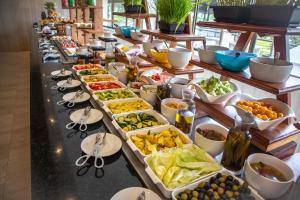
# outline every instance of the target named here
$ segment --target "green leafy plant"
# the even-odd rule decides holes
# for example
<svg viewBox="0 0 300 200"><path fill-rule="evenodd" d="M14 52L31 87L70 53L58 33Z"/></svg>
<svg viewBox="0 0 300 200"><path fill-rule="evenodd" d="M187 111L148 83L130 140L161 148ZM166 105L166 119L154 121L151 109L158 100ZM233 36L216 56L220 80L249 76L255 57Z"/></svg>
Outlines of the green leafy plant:
<svg viewBox="0 0 300 200"><path fill-rule="evenodd" d="M172 24L175 23L177 24L176 31L180 25L184 23L187 17L192 10L196 4L191 0L156 0L154 1L156 8L157 12L157 16L158 14L160 20L166 23ZM205 2L209 4L210 0L204 0L200 2L197 2L197 4L205 3Z"/></svg>
<svg viewBox="0 0 300 200"><path fill-rule="evenodd" d="M291 6L300 5L300 0L256 0L255 5L268 6L282 6L289 5Z"/></svg>
<svg viewBox="0 0 300 200"><path fill-rule="evenodd" d="M45 2L44 4L44 8L48 10L54 10L55 6L54 2Z"/></svg>
<svg viewBox="0 0 300 200"><path fill-rule="evenodd" d="M131 5L142 5L142 0L124 0L124 3L126 6Z"/></svg>
<svg viewBox="0 0 300 200"><path fill-rule="evenodd" d="M254 0L217 0L217 5L220 6L248 6L254 3ZM269 1L271 0L267 0L265 1Z"/></svg>

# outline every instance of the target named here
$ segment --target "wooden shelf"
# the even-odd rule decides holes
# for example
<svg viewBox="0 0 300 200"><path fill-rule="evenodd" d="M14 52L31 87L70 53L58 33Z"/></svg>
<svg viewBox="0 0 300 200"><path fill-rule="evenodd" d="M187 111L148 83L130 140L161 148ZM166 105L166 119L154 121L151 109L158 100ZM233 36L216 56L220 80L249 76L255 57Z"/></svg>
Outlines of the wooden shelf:
<svg viewBox="0 0 300 200"><path fill-rule="evenodd" d="M139 55L139 57L154 65L158 66L162 68L166 71L174 75L182 75L191 74L202 73L205 71L200 67L196 66L192 64L187 65L185 68L181 69L173 69L171 65L169 64L164 64L157 62L152 58L147 57L145 54L141 54L143 55Z"/></svg>
<svg viewBox="0 0 300 200"><path fill-rule="evenodd" d="M133 40L132 38L127 38L122 35L113 34L114 36L122 40L126 41L135 45L142 44L142 42L137 40Z"/></svg>
<svg viewBox="0 0 300 200"><path fill-rule="evenodd" d="M198 66L213 72L220 74L220 75L228 77L255 87L263 90L276 95L279 95L292 92L298 90L300 90L300 78L292 75L289 78L285 83L270 83L258 80L255 79L251 77L250 73L244 72L237 73L224 70L219 66L217 65L212 65L202 62L198 60L192 59L190 63Z"/></svg>
<svg viewBox="0 0 300 200"><path fill-rule="evenodd" d="M300 130L293 125L289 125L285 123L282 123L276 127L262 131L253 128L251 129L252 139L252 144L260 149L265 152L269 152L273 150L281 147L284 145L297 140ZM227 127L234 127L234 118L236 115L236 111L231 107L226 107L225 109L223 105L208 104L204 102L197 98L195 100L197 107L197 109L205 112L215 120Z"/></svg>
<svg viewBox="0 0 300 200"><path fill-rule="evenodd" d="M103 34L104 32L100 30L90 29L83 29L82 31L86 33L93 34Z"/></svg>
<svg viewBox="0 0 300 200"><path fill-rule="evenodd" d="M162 33L158 30L141 30L141 33L145 34L161 39L169 41L177 42L190 41L205 41L205 37L198 36L191 34L168 34Z"/></svg>
<svg viewBox="0 0 300 200"><path fill-rule="evenodd" d="M280 27L265 26L246 24L227 23L219 22L198 22L197 25L203 27L215 28L222 29L226 29L231 31L242 32L254 32L259 34L278 35L287 35L285 34L292 35L300 35L300 28Z"/></svg>
<svg viewBox="0 0 300 200"><path fill-rule="evenodd" d="M143 13L128 13L116 12L111 13L116 16L120 16L128 18L137 19L144 19L150 17L156 17L156 15L155 14Z"/></svg>

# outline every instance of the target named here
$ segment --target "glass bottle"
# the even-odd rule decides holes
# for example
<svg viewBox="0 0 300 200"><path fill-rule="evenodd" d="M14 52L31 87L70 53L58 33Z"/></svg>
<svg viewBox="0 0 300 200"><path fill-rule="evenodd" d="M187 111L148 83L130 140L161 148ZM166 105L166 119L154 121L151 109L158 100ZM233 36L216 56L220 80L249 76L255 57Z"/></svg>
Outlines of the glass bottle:
<svg viewBox="0 0 300 200"><path fill-rule="evenodd" d="M250 128L254 125L254 121L252 115L251 117L250 113L242 117L238 116L238 114L235 118L235 127L230 129L225 143L224 150L222 158L221 163L225 168L231 171L236 175L240 175L250 146L251 140L251 135L249 131Z"/></svg>
<svg viewBox="0 0 300 200"><path fill-rule="evenodd" d="M161 102L162 100L170 97L171 91L171 85L168 83L164 83L166 84L161 84L157 86L157 100L155 106L156 110L160 111L161 106Z"/></svg>
<svg viewBox="0 0 300 200"><path fill-rule="evenodd" d="M68 0L68 3L69 7L75 7L75 0Z"/></svg>
<svg viewBox="0 0 300 200"><path fill-rule="evenodd" d="M137 80L139 69L137 65L138 64L129 64L127 67L127 81L130 82L135 82Z"/></svg>
<svg viewBox="0 0 300 200"><path fill-rule="evenodd" d="M183 110L178 110L176 114L175 121L175 127L176 127L186 134L190 136L191 139L191 135L193 124L195 114L189 110L187 109L181 109Z"/></svg>
<svg viewBox="0 0 300 200"><path fill-rule="evenodd" d="M96 0L87 0L86 3L88 6L96 6Z"/></svg>
<svg viewBox="0 0 300 200"><path fill-rule="evenodd" d="M188 110L195 114L196 112L196 105L194 101L195 92L193 90L189 89L185 89L182 91L183 101L184 102L188 104Z"/></svg>

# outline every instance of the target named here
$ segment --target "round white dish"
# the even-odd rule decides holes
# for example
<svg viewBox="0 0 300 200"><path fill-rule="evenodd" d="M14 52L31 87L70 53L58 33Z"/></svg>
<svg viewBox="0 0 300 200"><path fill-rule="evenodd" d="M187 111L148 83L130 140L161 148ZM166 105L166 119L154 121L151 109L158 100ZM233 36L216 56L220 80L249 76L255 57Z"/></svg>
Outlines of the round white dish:
<svg viewBox="0 0 300 200"><path fill-rule="evenodd" d="M195 144L207 152L212 156L214 157L218 155L222 152L223 152L226 139L223 141L219 141L211 140L198 133L197 130L199 128L203 130L213 130L221 134L226 138L228 133L228 129L222 126L221 126L214 124L200 124L196 126L195 131Z"/></svg>
<svg viewBox="0 0 300 200"><path fill-rule="evenodd" d="M71 75L73 73L71 71L67 70L66 70L62 73L61 74L61 70L57 70L52 72L51 73L52 76L61 77L66 77Z"/></svg>
<svg viewBox="0 0 300 200"><path fill-rule="evenodd" d="M157 194L150 190L145 188L139 187L131 187L122 190L115 194L111 199L112 200L136 200L140 194L144 191L145 193L146 199L153 200L161 200L161 199Z"/></svg>
<svg viewBox="0 0 300 200"><path fill-rule="evenodd" d="M91 124L95 123L99 121L103 118L103 113L100 111L96 109L92 109L91 108L90 113L89 117L84 121L84 124ZM78 110L73 112L70 116L70 120L73 122L79 122L81 118L83 115L85 109L80 109Z"/></svg>
<svg viewBox="0 0 300 200"><path fill-rule="evenodd" d="M252 58L250 62L250 72L252 77L259 80L267 82L278 83L285 82L289 77L290 73L291 73L293 68L293 64L287 61L281 60L276 61L276 65L274 65L274 59L268 58Z"/></svg>
<svg viewBox="0 0 300 200"><path fill-rule="evenodd" d="M67 80L64 80L57 82L57 86L60 87L68 88L68 89L77 87L81 85L81 82L77 80L73 79L72 79L71 83L67 84L66 85Z"/></svg>
<svg viewBox="0 0 300 200"><path fill-rule="evenodd" d="M65 102L69 102L72 98L72 102L77 103L84 102L90 99L90 94L89 94L85 92L79 97L74 99L73 99L76 93L77 92L70 92L72 93L68 93L66 94L62 97Z"/></svg>
<svg viewBox="0 0 300 200"><path fill-rule="evenodd" d="M112 134L108 133L107 132L104 143L101 147L101 149L98 156L105 157L113 155L119 151L121 149L122 145L122 141L116 136ZM84 139L81 143L81 149L85 154L89 155L93 153L93 148L94 146L97 133L95 134L90 135Z"/></svg>
<svg viewBox="0 0 300 200"><path fill-rule="evenodd" d="M255 153L257 154L253 154L248 157L245 163L245 169L244 171L246 180L249 184L251 186L257 190L264 198L269 199L277 198L281 196L286 193L293 183L294 175L293 171L291 169L286 163L275 157L270 155L259 153ZM282 173L283 173L288 180L289 181L282 182L269 179L259 174L249 165L254 162L262 162L274 167Z"/></svg>
<svg viewBox="0 0 300 200"><path fill-rule="evenodd" d="M174 124L175 122L176 112L177 114L178 109L171 108L165 105L168 103L176 103L182 105L183 105L184 110L185 109L187 109L188 105L180 99L172 98L169 98L162 100L161 105L161 112L168 120L171 124Z"/></svg>
<svg viewBox="0 0 300 200"><path fill-rule="evenodd" d="M208 45L207 44L206 49L199 49L199 57L201 62L204 62L210 64L217 64L217 62L215 58L215 51L220 50L229 50L229 48L221 46L212 45Z"/></svg>
<svg viewBox="0 0 300 200"><path fill-rule="evenodd" d="M168 52L168 62L171 64L172 68L178 69L182 69L183 68L187 65L188 65L190 60L191 60L192 55L192 51L188 50L190 49L182 48L170 48Z"/></svg>

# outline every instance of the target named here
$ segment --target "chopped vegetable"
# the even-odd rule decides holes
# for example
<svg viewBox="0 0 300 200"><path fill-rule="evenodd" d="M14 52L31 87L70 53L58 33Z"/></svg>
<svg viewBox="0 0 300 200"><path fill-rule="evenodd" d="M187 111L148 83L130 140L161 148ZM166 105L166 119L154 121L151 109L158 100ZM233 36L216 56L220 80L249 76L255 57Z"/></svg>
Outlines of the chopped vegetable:
<svg viewBox="0 0 300 200"><path fill-rule="evenodd" d="M83 70L78 73L81 75L91 75L104 74L108 74L108 71L103 69L97 68L93 69L85 70Z"/></svg>
<svg viewBox="0 0 300 200"><path fill-rule="evenodd" d="M138 129L155 126L160 125L162 124L153 116L145 113L141 113L137 114L133 113L128 115L123 117L123 116L115 118L116 121L123 130L124 131L126 132Z"/></svg>
<svg viewBox="0 0 300 200"><path fill-rule="evenodd" d="M113 114L118 114L133 111L140 110L144 110L152 108L144 101L142 100L135 100L133 101L124 102L118 103L112 103L108 104L108 108L110 109Z"/></svg>
<svg viewBox="0 0 300 200"><path fill-rule="evenodd" d="M173 148L158 152L153 152L151 156L148 158L147 162L150 167L167 188L172 189L180 187L188 184L198 178L219 170L221 169L220 165L214 161L211 157L209 157L205 151L196 146L191 144L192 145L185 145L180 148Z"/></svg>
<svg viewBox="0 0 300 200"><path fill-rule="evenodd" d="M213 96L219 96L233 92L233 88L229 81L222 81L219 79L213 76L207 80L203 80L199 83L200 87L206 91L209 94Z"/></svg>
<svg viewBox="0 0 300 200"><path fill-rule="evenodd" d="M89 86L92 90L103 90L112 89L121 88L122 86L116 83L112 82L106 82L100 83L102 82L97 82L95 83L90 83Z"/></svg>
<svg viewBox="0 0 300 200"><path fill-rule="evenodd" d="M146 134L139 134L131 136L130 138L132 141L141 152L145 155L147 155L151 153L151 152L158 151L168 148L177 147L181 147L185 144L186 144L190 143L187 138L186 138L181 134L178 131L170 129L167 129L160 132L152 132L150 131Z"/></svg>
<svg viewBox="0 0 300 200"><path fill-rule="evenodd" d="M118 99L131 98L135 97L135 96L130 90L126 89L117 89L115 90L109 90L97 92L94 94L98 97L97 98L103 101Z"/></svg>

